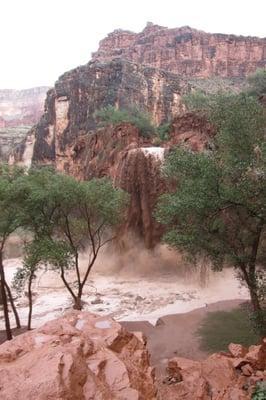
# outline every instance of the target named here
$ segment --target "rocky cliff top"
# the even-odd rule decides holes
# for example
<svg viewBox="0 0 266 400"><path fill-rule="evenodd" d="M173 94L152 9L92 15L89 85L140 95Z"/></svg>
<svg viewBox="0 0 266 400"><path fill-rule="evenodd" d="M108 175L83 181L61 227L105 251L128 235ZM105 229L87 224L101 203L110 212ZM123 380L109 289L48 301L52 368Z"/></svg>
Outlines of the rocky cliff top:
<svg viewBox="0 0 266 400"><path fill-rule="evenodd" d="M92 54L92 60L108 61L116 57L126 59L141 64L143 64L191 77L200 77L204 78L212 76L231 77L245 77L258 68L266 66L266 38L238 36L229 34L221 34L217 33L213 34L193 29L188 26L169 29L149 22L142 32L136 33L117 29L100 42L98 51Z"/></svg>

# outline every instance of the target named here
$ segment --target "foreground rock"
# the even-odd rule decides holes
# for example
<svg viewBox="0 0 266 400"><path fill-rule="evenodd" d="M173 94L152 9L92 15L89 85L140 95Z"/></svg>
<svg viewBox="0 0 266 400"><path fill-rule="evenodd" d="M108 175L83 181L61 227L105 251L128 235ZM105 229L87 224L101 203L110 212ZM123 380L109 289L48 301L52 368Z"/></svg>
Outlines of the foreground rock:
<svg viewBox="0 0 266 400"><path fill-rule="evenodd" d="M247 349L240 345L234 344L229 344L229 349L230 353L218 353L212 355L204 361L194 361L179 357L176 357L169 361L167 370L168 376L163 382L159 389L159 399L176 400L190 399L197 400L247 400L251 398L251 395L257 382L266 380L266 338L261 345L255 346L251 346Z"/></svg>
<svg viewBox="0 0 266 400"><path fill-rule="evenodd" d="M21 335L10 342L6 342L0 346L0 400L42 400L46 399L61 400L148 400L155 399L155 391L153 371L149 364L149 356L142 336L129 333L113 320L109 318L102 318L86 312L73 312L62 318L46 323L43 327Z"/></svg>

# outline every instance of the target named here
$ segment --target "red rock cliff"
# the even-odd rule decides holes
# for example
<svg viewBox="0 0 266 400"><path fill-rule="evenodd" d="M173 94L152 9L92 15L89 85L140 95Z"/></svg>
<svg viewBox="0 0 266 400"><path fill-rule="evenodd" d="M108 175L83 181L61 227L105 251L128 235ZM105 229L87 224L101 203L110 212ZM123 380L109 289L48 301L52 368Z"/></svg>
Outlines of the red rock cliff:
<svg viewBox="0 0 266 400"><path fill-rule="evenodd" d="M115 31L100 43L99 51L93 55L92 61L62 75L47 94L44 114L15 153L14 160L30 166L31 162L38 164L53 164L57 169L82 179L107 176L131 195L131 201L125 226L126 231L132 229L142 236L147 247L152 247L160 237L162 231L153 218L154 207L158 197L166 188L161 176L161 164L166 150L181 143L189 146L196 151L201 151L206 147L213 132L209 124L198 116L185 112L181 96L200 84L204 90L213 90L218 78L212 79L213 75L221 77L220 81L232 84L235 91L246 75L257 68L266 65L266 39L215 34L209 34L186 27L178 29L169 29L150 24L140 34L124 31ZM136 106L150 114L155 125L171 120L171 127L168 140L156 148L156 138L144 138L138 130L129 124L101 128L95 111L109 105L119 108Z"/></svg>
<svg viewBox="0 0 266 400"><path fill-rule="evenodd" d="M161 165L164 155L164 148L155 146L155 137L143 137L137 128L129 124L100 128L94 112L108 105L124 108L136 105L151 114L154 122L158 124L169 119L173 120L169 143L164 141L163 146L167 147L181 143L189 143L194 149L202 149L206 144L210 130L206 123L193 115L183 115L184 109L180 98L191 86L186 79L181 79L177 75L167 72L118 59L107 63L93 62L68 72L61 77L47 95L44 114L37 125L33 128L24 141L18 148L14 158L18 162L30 166L31 160L36 164L53 164L57 169L82 179L107 176L131 195L131 201L124 227L126 231L132 230L142 237L147 247L151 248L159 240L162 230L153 218L154 207L158 197L166 188L161 175Z"/></svg>
<svg viewBox="0 0 266 400"><path fill-rule="evenodd" d="M202 77L204 78L213 76L228 77L244 77L257 69L257 68L266 66L266 38L248 37L223 34L212 34L186 27L170 29L149 23L141 33L135 33L128 31L116 30L101 41L98 51L92 54L93 60L108 61L114 58L121 58L138 63L158 68L185 76L190 77Z"/></svg>

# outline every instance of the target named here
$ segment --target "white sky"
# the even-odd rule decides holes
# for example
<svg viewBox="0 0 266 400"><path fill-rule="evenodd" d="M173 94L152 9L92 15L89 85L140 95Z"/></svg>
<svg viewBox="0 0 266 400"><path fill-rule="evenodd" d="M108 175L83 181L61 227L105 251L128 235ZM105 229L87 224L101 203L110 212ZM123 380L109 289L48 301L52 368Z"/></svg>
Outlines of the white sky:
<svg viewBox="0 0 266 400"><path fill-rule="evenodd" d="M186 25L209 32L230 33L266 37L265 17L266 13L266 0L115 0L0 0L0 88L24 88L45 85L52 86L55 80L64 72L79 65L89 62L91 52L97 50L98 42L114 29L121 28L136 31L141 31L148 21L170 27L178 27Z"/></svg>

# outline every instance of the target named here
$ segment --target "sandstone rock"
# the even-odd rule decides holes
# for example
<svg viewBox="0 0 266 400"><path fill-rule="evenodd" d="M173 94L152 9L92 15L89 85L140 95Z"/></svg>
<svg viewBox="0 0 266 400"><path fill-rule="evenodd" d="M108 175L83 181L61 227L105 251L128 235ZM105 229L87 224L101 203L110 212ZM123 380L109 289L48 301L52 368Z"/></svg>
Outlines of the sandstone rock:
<svg viewBox="0 0 266 400"><path fill-rule="evenodd" d="M224 356L218 354L214 354L202 363L202 373L212 390L213 399L218 399L221 393L231 392L231 391L237 384L237 380L238 376L231 362L231 360ZM221 399L224 397L220 397Z"/></svg>
<svg viewBox="0 0 266 400"><path fill-rule="evenodd" d="M243 346L239 344L236 344L232 343L230 344L229 344L228 348L233 357L238 358L242 358L247 354L248 350Z"/></svg>
<svg viewBox="0 0 266 400"><path fill-rule="evenodd" d="M244 358L236 358L232 355L224 353L214 354L203 361L194 361L176 357L169 361L167 371L168 376L163 383L159 385L159 399L176 400L186 399L201 400L246 400L250 399L256 382L263 380L265 372L261 371L258 374ZM228 347L236 354L243 354L243 350L240 345L231 345ZM254 352L259 346L252 346L251 350L253 355L259 360L260 358L259 352ZM177 375L180 379L170 380ZM242 369L236 370L234 363L239 369L240 365Z"/></svg>
<svg viewBox="0 0 266 400"><path fill-rule="evenodd" d="M243 375L247 376L251 376L254 372L253 367L252 369L251 365L247 364L245 366L244 364L241 368L241 372L242 370Z"/></svg>
<svg viewBox="0 0 266 400"><path fill-rule="evenodd" d="M210 138L214 136L215 132L213 126L203 117L190 112L187 112L173 119L170 133L169 142L170 146L174 146L179 145L185 146L195 151L202 151L208 148L209 144Z"/></svg>
<svg viewBox="0 0 266 400"><path fill-rule="evenodd" d="M92 55L94 60L105 61L109 61L115 58L121 58L141 64L159 68L190 77L208 77L212 76L229 77L243 77L254 71L258 68L265 67L266 42L266 38L249 37L221 34L211 34L191 28L187 26L179 28L171 29L156 25L148 26L141 32L137 33L121 30L117 30L110 34L104 39L100 43L98 51Z"/></svg>
<svg viewBox="0 0 266 400"><path fill-rule="evenodd" d="M249 362L255 369L263 370L266 369L266 345L265 338L263 342L261 345L257 346L250 346L248 352L245 357L245 360Z"/></svg>
<svg viewBox="0 0 266 400"><path fill-rule="evenodd" d="M134 335L127 332L117 323L109 318L101 318L85 312L73 312L58 320L49 322L40 328L17 337L10 342L6 342L0 346L0 400L42 400L46 399L65 400L107 400L111 399L124 400L148 400L155 399L155 392L153 372L149 364L149 356L143 342Z"/></svg>
<svg viewBox="0 0 266 400"><path fill-rule="evenodd" d="M231 360L234 367L234 368L238 369L242 367L242 366L247 364L249 362L244 358L232 358L232 360Z"/></svg>
<svg viewBox="0 0 266 400"><path fill-rule="evenodd" d="M265 39L237 37L230 35L211 35L185 27L171 30L155 25L150 25L140 34L119 30L101 42L99 50L91 62L63 74L56 83L54 88L48 91L45 103L45 113L12 155L12 162L28 166L32 164L45 165L52 165L58 170L82 179L107 176L112 179L115 185L120 187L131 195L129 208L125 222L120 230L120 237L125 233L132 232L142 239L148 249L154 247L163 234L163 227L154 220L154 208L160 194L166 191L166 183L162 177L161 169L164 158L168 151L176 145L188 146L194 151L202 151L211 148L211 138L215 133L213 127L201 116L186 112L182 99L182 95L200 86L198 77L209 77L213 75L224 77L232 85L231 90L239 89L245 76L259 66L265 65ZM140 130L128 123L124 123L117 126L100 127L96 111L110 105L117 108L128 108L134 105L150 114L155 125L171 121L168 140L162 140L157 137L144 137ZM204 88L213 91L213 86ZM200 85L204 84L201 78Z"/></svg>

